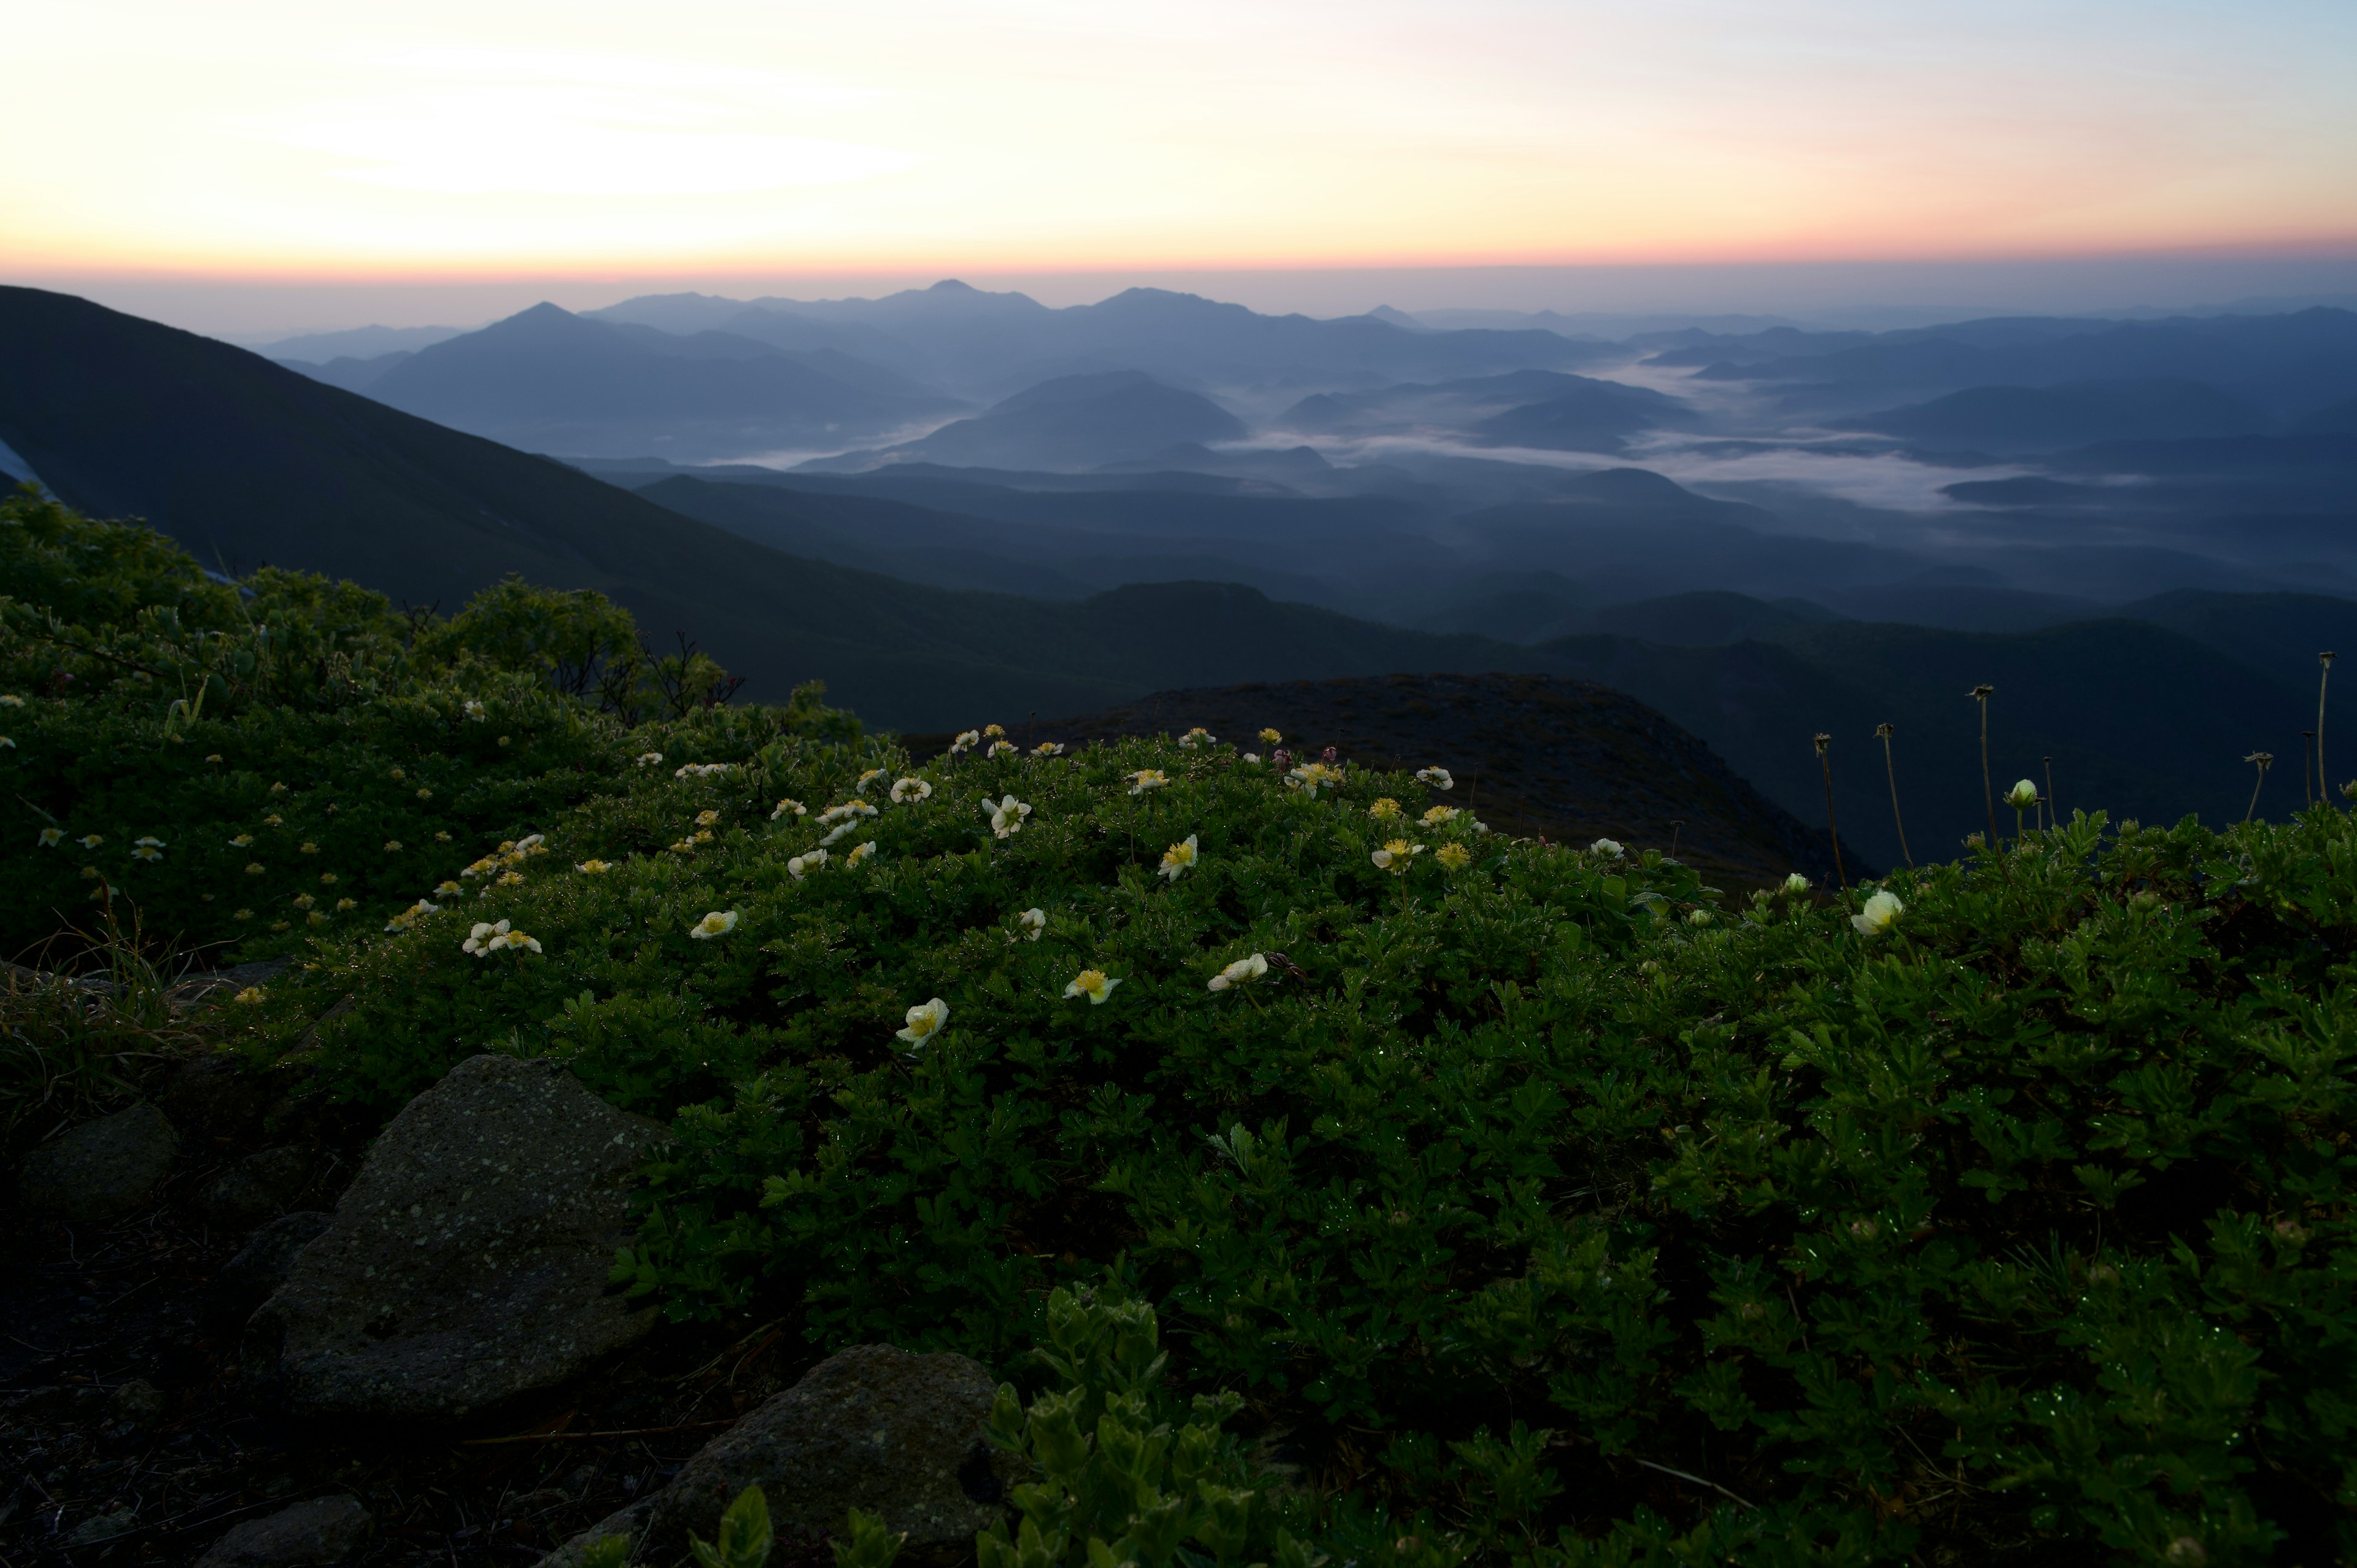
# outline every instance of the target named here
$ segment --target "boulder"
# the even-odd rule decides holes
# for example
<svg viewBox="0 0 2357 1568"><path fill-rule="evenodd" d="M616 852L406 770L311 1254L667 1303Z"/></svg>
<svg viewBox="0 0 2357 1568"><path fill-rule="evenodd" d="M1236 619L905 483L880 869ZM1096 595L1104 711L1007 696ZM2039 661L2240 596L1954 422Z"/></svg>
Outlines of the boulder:
<svg viewBox="0 0 2357 1568"><path fill-rule="evenodd" d="M983 1367L962 1355L918 1355L885 1345L866 1345L837 1353L746 1416L689 1461L670 1483L544 1557L540 1568L578 1568L589 1544L605 1536L629 1534L634 1561L666 1565L686 1554L691 1534L713 1540L723 1510L748 1485L763 1487L776 1535L785 1540L840 1533L853 1507L880 1515L890 1530L907 1532L899 1561L918 1568L946 1568L973 1555L974 1535L1002 1515L1002 1498L1018 1476L1015 1461L985 1436L996 1387Z"/></svg>
<svg viewBox="0 0 2357 1568"><path fill-rule="evenodd" d="M333 1217L324 1212L300 1211L285 1215L256 1231L245 1245L212 1279L204 1300L199 1321L208 1332L226 1336L239 1332L258 1308L285 1282L300 1251L328 1229Z"/></svg>
<svg viewBox="0 0 2357 1568"><path fill-rule="evenodd" d="M19 1193L26 1208L72 1220L94 1220L114 1218L140 1206L171 1171L178 1144L170 1121L154 1105L143 1104L74 1126L29 1153L23 1160L19 1175Z"/></svg>
<svg viewBox="0 0 2357 1568"><path fill-rule="evenodd" d="M274 1514L237 1524L223 1535L198 1560L199 1568L322 1568L340 1562L371 1537L374 1522L368 1509L354 1496L336 1495L299 1503Z"/></svg>
<svg viewBox="0 0 2357 1568"><path fill-rule="evenodd" d="M286 1280L248 1323L242 1354L258 1391L294 1412L454 1417L565 1380L595 1359L642 1337L655 1319L607 1285L612 1254L634 1230L627 1196L644 1155L666 1138L662 1126L601 1101L555 1062L483 1055L461 1063L403 1110L379 1136L325 1231L302 1250Z"/></svg>

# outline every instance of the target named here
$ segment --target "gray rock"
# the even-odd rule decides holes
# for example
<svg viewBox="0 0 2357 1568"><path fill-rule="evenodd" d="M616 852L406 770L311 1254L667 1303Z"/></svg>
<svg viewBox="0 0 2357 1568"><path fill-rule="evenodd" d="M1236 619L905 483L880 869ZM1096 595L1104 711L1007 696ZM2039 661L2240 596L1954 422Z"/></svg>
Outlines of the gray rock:
<svg viewBox="0 0 2357 1568"><path fill-rule="evenodd" d="M165 1396L151 1383L142 1379L132 1379L116 1387L110 1398L111 1411L117 1420L135 1426L152 1426L163 1417L166 1408Z"/></svg>
<svg viewBox="0 0 2357 1568"><path fill-rule="evenodd" d="M200 1319L209 1333L226 1336L240 1331L257 1309L286 1281L301 1251L328 1229L333 1217L322 1211L299 1211L280 1217L254 1233L245 1247L217 1273L207 1291Z"/></svg>
<svg viewBox="0 0 2357 1568"><path fill-rule="evenodd" d="M200 1201L208 1224L216 1230L232 1232L249 1230L283 1212L308 1182L312 1164L307 1153L296 1147L264 1149L245 1157L208 1187Z"/></svg>
<svg viewBox="0 0 2357 1568"><path fill-rule="evenodd" d="M606 1105L554 1062L481 1055L460 1064L402 1111L377 1139L326 1231L302 1251L286 1280L246 1326L244 1364L259 1391L296 1412L454 1417L567 1379L597 1358L642 1337L655 1319L607 1287L612 1251L633 1232L627 1196L644 1155L667 1136L660 1125Z"/></svg>
<svg viewBox="0 0 2357 1568"><path fill-rule="evenodd" d="M881 1515L889 1530L908 1532L899 1561L923 1568L945 1568L973 1555L974 1535L1002 1514L1001 1499L1017 1475L1010 1457L989 1444L985 1434L996 1387L981 1365L957 1354L917 1355L882 1344L843 1350L751 1412L691 1459L667 1487L605 1520L542 1559L540 1568L576 1568L587 1545L604 1536L629 1534L636 1562L669 1564L687 1552L690 1533L712 1540L724 1508L749 1484L763 1487L776 1534L782 1539L841 1532L853 1507Z"/></svg>
<svg viewBox="0 0 2357 1568"><path fill-rule="evenodd" d="M19 1172L19 1192L27 1208L77 1221L113 1219L137 1208L171 1172L178 1144L170 1121L153 1105L143 1104L74 1126L26 1155Z"/></svg>
<svg viewBox="0 0 2357 1568"><path fill-rule="evenodd" d="M226 1532L199 1560L199 1568L319 1568L339 1563L369 1539L373 1528L372 1517L360 1500L347 1494L307 1500L264 1518L242 1522Z"/></svg>
<svg viewBox="0 0 2357 1568"><path fill-rule="evenodd" d="M67 1540L69 1546L85 1546L100 1543L130 1531L137 1527L135 1509L127 1504L117 1504L111 1512L88 1518L69 1533Z"/></svg>

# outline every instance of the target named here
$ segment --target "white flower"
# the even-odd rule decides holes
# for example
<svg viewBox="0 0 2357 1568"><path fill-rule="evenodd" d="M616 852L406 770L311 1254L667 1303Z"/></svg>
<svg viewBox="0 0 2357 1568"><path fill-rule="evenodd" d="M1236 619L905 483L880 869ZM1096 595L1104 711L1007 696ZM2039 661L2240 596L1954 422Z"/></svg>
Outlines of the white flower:
<svg viewBox="0 0 2357 1568"><path fill-rule="evenodd" d="M738 912L732 910L709 912L689 929L688 935L694 940L705 940L727 933L735 929L739 919Z"/></svg>
<svg viewBox="0 0 2357 1568"><path fill-rule="evenodd" d="M79 842L84 849L95 849L104 843L103 836L93 832L83 836Z"/></svg>
<svg viewBox="0 0 2357 1568"><path fill-rule="evenodd" d="M1216 744L1216 738L1201 726L1194 726L1179 738L1178 744L1181 748L1192 750L1201 746L1209 746Z"/></svg>
<svg viewBox="0 0 2357 1568"><path fill-rule="evenodd" d="M798 881L803 878L807 873L824 865L829 861L829 851L822 847L813 849L802 855L790 858L785 865L790 875Z"/></svg>
<svg viewBox="0 0 2357 1568"><path fill-rule="evenodd" d="M64 835L62 830L53 826L42 830L38 835L38 843L44 847L52 847L60 843Z"/></svg>
<svg viewBox="0 0 2357 1568"><path fill-rule="evenodd" d="M17 746L13 737L0 735L0 748L16 749Z"/></svg>
<svg viewBox="0 0 2357 1568"><path fill-rule="evenodd" d="M905 803L928 800L932 792L932 787L930 782L920 779L904 777L893 782L888 798L895 803Z"/></svg>
<svg viewBox="0 0 2357 1568"><path fill-rule="evenodd" d="M1092 967L1084 970L1066 986L1063 994L1066 999L1086 996L1092 1005L1100 1005L1109 999L1111 993L1124 981L1107 976L1102 972Z"/></svg>
<svg viewBox="0 0 2357 1568"><path fill-rule="evenodd" d="M818 816L818 823L823 826L855 821L862 817L872 818L877 815L877 808L863 800L855 800L841 805L828 808Z"/></svg>
<svg viewBox="0 0 2357 1568"><path fill-rule="evenodd" d="M639 755L635 759L636 765L641 767L658 765L664 759L663 754L658 751L650 751Z"/></svg>
<svg viewBox="0 0 2357 1568"><path fill-rule="evenodd" d="M24 706L24 699L19 695L13 693L0 693L0 706L15 708Z"/></svg>
<svg viewBox="0 0 2357 1568"><path fill-rule="evenodd" d="M978 730L968 729L956 736L948 754L953 757L963 754L979 743L981 737Z"/></svg>
<svg viewBox="0 0 2357 1568"><path fill-rule="evenodd" d="M603 874L611 869L609 864L600 859L594 858L581 863L576 863L576 871L596 875Z"/></svg>
<svg viewBox="0 0 2357 1568"><path fill-rule="evenodd" d="M1242 755L1242 761L1250 764L1259 764L1263 759L1258 754L1247 752Z"/></svg>
<svg viewBox="0 0 2357 1568"><path fill-rule="evenodd" d="M511 929L510 920L502 919L495 924L480 922L476 923L462 944L462 950L479 957L504 944L504 940Z"/></svg>
<svg viewBox="0 0 2357 1568"><path fill-rule="evenodd" d="M1394 838L1371 854L1371 860L1377 868L1392 872L1395 875L1405 875L1415 857L1425 853L1426 845Z"/></svg>
<svg viewBox="0 0 2357 1568"><path fill-rule="evenodd" d="M1904 911L1904 906L1899 898L1886 890L1878 891L1867 901L1862 913L1851 917L1853 925L1861 935L1870 938L1883 934L1894 925Z"/></svg>
<svg viewBox="0 0 2357 1568"><path fill-rule="evenodd" d="M1168 878L1174 883L1182 873L1195 865L1199 858L1198 835L1190 833L1183 842L1171 844L1162 856L1158 874Z"/></svg>
<svg viewBox="0 0 2357 1568"><path fill-rule="evenodd" d="M510 853L521 855L545 854L545 834L534 833L516 842Z"/></svg>
<svg viewBox="0 0 2357 1568"><path fill-rule="evenodd" d="M479 721L485 718L484 705L480 701L469 699L464 702L463 709L468 718Z"/></svg>
<svg viewBox="0 0 2357 1568"><path fill-rule="evenodd" d="M1025 821L1034 809L1028 804L1018 800L1013 795L1008 794L994 806L985 796L984 802L985 809L990 813L993 832L997 838L1006 839L1021 831Z"/></svg>
<svg viewBox="0 0 2357 1568"><path fill-rule="evenodd" d="M726 763L709 763L705 764L687 764L675 770L674 777L678 779L717 777L726 774L733 769L734 765Z"/></svg>
<svg viewBox="0 0 2357 1568"><path fill-rule="evenodd" d="M1003 755L1014 755L1020 749L1013 743L1003 739L994 740L985 752L985 757L994 758Z"/></svg>
<svg viewBox="0 0 2357 1568"><path fill-rule="evenodd" d="M822 847L830 846L848 835L859 830L860 825L856 820L840 822L828 832L820 842Z"/></svg>
<svg viewBox="0 0 2357 1568"><path fill-rule="evenodd" d="M1598 838L1590 846L1591 852L1602 859L1612 860L1621 858L1625 853L1623 844L1609 838Z"/></svg>
<svg viewBox="0 0 2357 1568"><path fill-rule="evenodd" d="M1061 743L1045 742L1034 747L1032 754L1035 757L1053 757L1062 756L1066 748Z"/></svg>
<svg viewBox="0 0 2357 1568"><path fill-rule="evenodd" d="M874 841L868 841L861 843L849 852L845 860L845 868L856 865L876 853L877 846Z"/></svg>
<svg viewBox="0 0 2357 1568"><path fill-rule="evenodd" d="M802 802L791 799L780 799L771 815L770 820L775 821L790 814L798 817L807 815L807 809Z"/></svg>
<svg viewBox="0 0 2357 1568"><path fill-rule="evenodd" d="M1443 791L1453 789L1453 777L1446 768L1435 766L1419 770L1415 776L1419 780Z"/></svg>
<svg viewBox="0 0 2357 1568"><path fill-rule="evenodd" d="M137 843L133 852L135 858L145 862L160 861L163 857L162 850L157 844L157 841L144 839Z"/></svg>
<svg viewBox="0 0 2357 1568"><path fill-rule="evenodd" d="M1303 790L1307 796L1314 799L1321 788L1340 787L1343 777L1340 768L1319 762L1312 762L1292 768L1286 777L1287 787Z"/></svg>
<svg viewBox="0 0 2357 1568"><path fill-rule="evenodd" d="M1166 786L1169 781L1166 774L1159 769L1145 768L1129 776L1132 781L1128 793L1135 797L1149 790Z"/></svg>
<svg viewBox="0 0 2357 1568"><path fill-rule="evenodd" d="M863 794L870 783L885 777L888 770L879 768L864 770L855 784L855 792Z"/></svg>
<svg viewBox="0 0 2357 1568"><path fill-rule="evenodd" d="M1809 891L1813 885L1806 876L1797 872L1792 872L1782 882L1781 891L1788 896L1799 896Z"/></svg>
<svg viewBox="0 0 2357 1568"><path fill-rule="evenodd" d="M1229 964L1208 982L1208 990L1216 993L1224 991L1235 985L1263 977L1267 972L1268 965L1263 954L1256 952Z"/></svg>
<svg viewBox="0 0 2357 1568"><path fill-rule="evenodd" d="M2039 799L2039 791L2035 783L2027 778L2017 781L2004 798L2008 805L2018 811L2027 811L2036 806Z"/></svg>
<svg viewBox="0 0 2357 1568"><path fill-rule="evenodd" d="M524 932L506 930L507 922L501 921L501 934L491 937L485 944L486 950L525 950L537 953L544 951L541 942Z"/></svg>
<svg viewBox="0 0 2357 1568"><path fill-rule="evenodd" d="M949 1006L942 998L935 997L921 1004L909 1007L905 1014L906 1027L897 1032L896 1037L913 1047L921 1048L946 1026L950 1014Z"/></svg>
<svg viewBox="0 0 2357 1568"><path fill-rule="evenodd" d="M1022 912L1017 918L1017 925L1026 940L1036 941L1044 931L1047 922L1044 910L1039 908L1034 908Z"/></svg>
<svg viewBox="0 0 2357 1568"><path fill-rule="evenodd" d="M1441 826L1454 820L1459 813L1458 809L1444 805L1433 805L1422 814L1421 821L1429 827Z"/></svg>

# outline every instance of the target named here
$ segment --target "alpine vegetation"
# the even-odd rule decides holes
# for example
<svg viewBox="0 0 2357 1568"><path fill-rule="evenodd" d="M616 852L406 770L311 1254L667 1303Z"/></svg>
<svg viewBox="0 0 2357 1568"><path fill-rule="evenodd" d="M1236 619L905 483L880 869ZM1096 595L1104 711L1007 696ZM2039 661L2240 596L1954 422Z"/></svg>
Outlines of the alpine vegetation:
<svg viewBox="0 0 2357 1568"><path fill-rule="evenodd" d="M707 671L656 671L601 601L503 588L446 621L406 618L352 586L277 574L223 586L154 535L20 499L0 514L9 811L0 882L20 941L106 915L210 953L297 961L208 1024L209 1042L258 1073L299 1066L355 1115L386 1119L459 1061L486 1051L554 1059L608 1103L668 1124L612 1283L674 1322L787 1323L818 1351L873 1341L972 1355L1007 1380L992 1429L1039 1473L979 1546L983 1563L1580 1564L2024 1560L2217 1564L2346 1557L2357 1326L2352 1324L2357 822L2337 804L2214 832L2087 814L1832 895L1803 879L1733 897L1654 848L1514 839L1446 804L1449 757L1395 771L1247 752L1202 734L1025 754L981 725L924 764L804 693L778 709L722 703Z"/></svg>

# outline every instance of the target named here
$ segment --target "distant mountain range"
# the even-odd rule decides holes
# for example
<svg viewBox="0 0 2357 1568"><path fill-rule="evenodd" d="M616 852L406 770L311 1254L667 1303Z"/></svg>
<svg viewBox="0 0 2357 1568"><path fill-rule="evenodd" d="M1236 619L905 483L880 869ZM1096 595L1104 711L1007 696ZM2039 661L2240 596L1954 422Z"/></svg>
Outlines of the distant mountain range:
<svg viewBox="0 0 2357 1568"><path fill-rule="evenodd" d="M1954 392L1923 403L1833 422L1835 428L1871 431L1902 437L1920 446L1996 453L2049 452L2116 440L2163 440L2272 434L2278 421L2255 406L2200 382L2177 378L2119 382L2074 382L2048 387L1987 386Z"/></svg>
<svg viewBox="0 0 2357 1568"><path fill-rule="evenodd" d="M1019 294L988 293L952 280L871 300L799 301L772 298L738 301L697 295L640 296L590 314L600 319L643 324L676 333L712 329L800 345L823 342L964 396L995 399L1051 377L1129 369L1180 384L1261 383L1304 369L1397 379L1468 376L1528 367L1569 368L1618 353L1609 345L1584 343L1534 328L1431 331L1367 316L1322 320L1297 315L1266 316L1239 306L1158 289L1130 289L1092 305L1050 309Z"/></svg>
<svg viewBox="0 0 2357 1568"><path fill-rule="evenodd" d="M954 411L960 403L884 368L858 361L831 348L795 351L723 332L681 335L595 320L544 304L477 331L367 360L339 359L323 365L295 364L307 374L443 424L531 449L576 453L732 453L793 445L833 446L864 433L882 433Z"/></svg>
<svg viewBox="0 0 2357 1568"><path fill-rule="evenodd" d="M1792 407L1863 409L1889 403L1893 392L1935 393L1980 387L2035 387L2176 380L2197 381L2276 417L2295 417L2357 395L2357 311L2319 307L2287 314L2119 322L2038 318L1978 322L1876 335L1770 333L1732 340L1708 339L1657 355L1657 365L1695 365L1701 381L1748 381L1778 391Z"/></svg>

